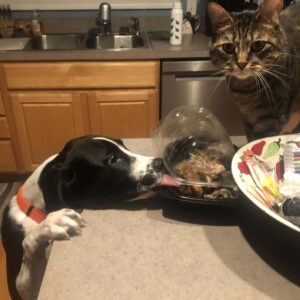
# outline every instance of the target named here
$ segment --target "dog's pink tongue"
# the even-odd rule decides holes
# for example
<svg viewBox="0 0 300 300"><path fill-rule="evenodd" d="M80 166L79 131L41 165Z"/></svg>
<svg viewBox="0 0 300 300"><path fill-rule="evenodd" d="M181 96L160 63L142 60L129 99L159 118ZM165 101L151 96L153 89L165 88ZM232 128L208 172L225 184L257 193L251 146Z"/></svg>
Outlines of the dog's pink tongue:
<svg viewBox="0 0 300 300"><path fill-rule="evenodd" d="M172 177L168 175L164 175L162 178L161 182L160 180L160 185L165 186L179 186L180 184L174 179Z"/></svg>

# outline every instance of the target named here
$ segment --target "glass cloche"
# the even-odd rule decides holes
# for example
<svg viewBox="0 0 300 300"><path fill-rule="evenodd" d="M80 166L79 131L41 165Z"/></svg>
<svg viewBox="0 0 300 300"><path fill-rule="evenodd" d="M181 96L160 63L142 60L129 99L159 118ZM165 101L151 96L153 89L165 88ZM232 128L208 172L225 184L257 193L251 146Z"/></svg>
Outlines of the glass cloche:
<svg viewBox="0 0 300 300"><path fill-rule="evenodd" d="M179 187L171 187L169 188L181 198L190 199L197 201L200 199L209 202L235 198L237 189L231 174L231 161L234 154L235 150L230 138L222 125L212 113L203 107L191 106L181 106L172 110L165 118L159 127L156 129L153 140L154 148L159 156L163 158L168 174L179 183Z"/></svg>

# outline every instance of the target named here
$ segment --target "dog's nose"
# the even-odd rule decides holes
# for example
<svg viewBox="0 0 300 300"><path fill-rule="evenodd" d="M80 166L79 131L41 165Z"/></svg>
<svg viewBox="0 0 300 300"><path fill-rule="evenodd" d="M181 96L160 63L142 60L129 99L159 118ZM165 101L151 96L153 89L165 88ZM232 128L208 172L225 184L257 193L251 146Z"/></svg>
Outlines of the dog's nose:
<svg viewBox="0 0 300 300"><path fill-rule="evenodd" d="M153 166L154 171L160 171L164 170L164 161L160 158L155 158L152 163L152 168Z"/></svg>
<svg viewBox="0 0 300 300"><path fill-rule="evenodd" d="M156 177L153 176L149 174L147 174L142 178L141 183L141 184L145 186L149 186L155 183Z"/></svg>

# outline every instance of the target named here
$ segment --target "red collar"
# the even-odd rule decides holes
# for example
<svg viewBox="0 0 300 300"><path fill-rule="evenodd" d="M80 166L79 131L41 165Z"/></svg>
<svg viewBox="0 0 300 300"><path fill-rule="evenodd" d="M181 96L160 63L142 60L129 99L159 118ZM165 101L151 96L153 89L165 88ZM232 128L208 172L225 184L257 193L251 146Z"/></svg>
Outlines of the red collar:
<svg viewBox="0 0 300 300"><path fill-rule="evenodd" d="M24 198L23 193L23 186L20 186L17 193L16 200L20 209L29 217L35 221L35 222L40 223L46 218L46 213L40 209L38 208L36 208L29 204L27 200Z"/></svg>

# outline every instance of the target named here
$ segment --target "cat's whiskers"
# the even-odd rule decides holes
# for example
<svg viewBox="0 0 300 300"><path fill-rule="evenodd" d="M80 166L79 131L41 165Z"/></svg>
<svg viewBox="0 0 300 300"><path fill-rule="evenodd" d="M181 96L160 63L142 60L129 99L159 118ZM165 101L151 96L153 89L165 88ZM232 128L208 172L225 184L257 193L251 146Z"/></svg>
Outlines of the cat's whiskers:
<svg viewBox="0 0 300 300"><path fill-rule="evenodd" d="M280 75L283 76L288 77L286 78L291 78L292 76L287 74L274 69L275 68L268 69L270 68L266 68L266 69L275 73L280 76ZM268 66L269 66L269 64L265 65Z"/></svg>
<svg viewBox="0 0 300 300"><path fill-rule="evenodd" d="M259 73L263 82L264 82L266 88L266 92L267 90L269 95L268 99L272 102L271 103L275 104L275 102L273 94L269 84L267 80L263 74L264 73Z"/></svg>
<svg viewBox="0 0 300 300"><path fill-rule="evenodd" d="M216 72L212 74L210 75L212 76L216 76L220 74L224 74L224 70L221 70Z"/></svg>
<svg viewBox="0 0 300 300"><path fill-rule="evenodd" d="M270 102L274 104L273 96L270 88L269 85L266 80L262 73L254 71L253 71L257 76L257 77L266 93L267 98Z"/></svg>
<svg viewBox="0 0 300 300"><path fill-rule="evenodd" d="M261 88L262 86L263 90L265 90L264 83L260 78L259 73L254 71L253 72L255 75L255 77L254 77L256 81L258 93L257 95L259 96L261 93ZM266 93L268 97L269 99L268 93Z"/></svg>
<svg viewBox="0 0 300 300"><path fill-rule="evenodd" d="M295 55L287 52L280 52L279 55L289 56L299 59L299 55Z"/></svg>
<svg viewBox="0 0 300 300"><path fill-rule="evenodd" d="M232 76L229 72L226 76L226 78L229 77L229 79L227 81L226 87L227 91L230 91L230 83Z"/></svg>
<svg viewBox="0 0 300 300"><path fill-rule="evenodd" d="M264 68L263 71L272 76L276 78L281 82L289 89L290 89L290 87L288 83L281 78L276 74L272 71L274 70L271 71L270 69Z"/></svg>
<svg viewBox="0 0 300 300"><path fill-rule="evenodd" d="M209 98L213 98L212 97L217 90L221 85L222 84L224 79L226 78L226 75L223 76L219 78L222 80L219 80L218 84L216 85L214 89L209 96Z"/></svg>
<svg viewBox="0 0 300 300"><path fill-rule="evenodd" d="M255 80L256 88L256 93L257 97L259 97L261 90L258 78L257 76L254 76Z"/></svg>
<svg viewBox="0 0 300 300"><path fill-rule="evenodd" d="M267 66L278 67L282 69L282 65L278 64L266 63L268 64L264 64Z"/></svg>

